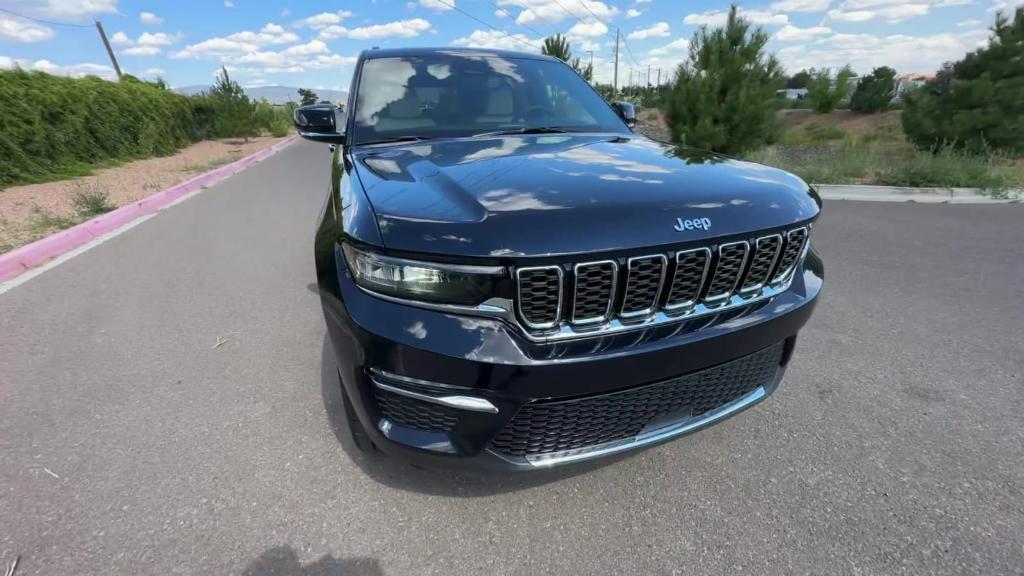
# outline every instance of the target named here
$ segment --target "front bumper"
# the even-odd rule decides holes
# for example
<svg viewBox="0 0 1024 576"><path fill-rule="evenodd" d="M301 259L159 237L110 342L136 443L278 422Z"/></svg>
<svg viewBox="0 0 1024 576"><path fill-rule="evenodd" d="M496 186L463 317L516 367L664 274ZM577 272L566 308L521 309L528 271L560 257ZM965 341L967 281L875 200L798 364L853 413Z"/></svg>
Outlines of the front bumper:
<svg viewBox="0 0 1024 576"><path fill-rule="evenodd" d="M458 316L381 300L357 289L340 258L336 274L321 274L321 297L332 348L338 360L340 381L360 421L377 446L387 454L429 465L461 465L507 470L529 470L595 458L662 442L700 429L731 416L763 400L778 387L794 347L796 335L811 314L822 285L823 273L820 260L812 249L802 263L788 291L743 308L643 330L549 344L530 342L499 320ZM780 350L771 368L733 398L699 413L680 411L660 415L651 425L581 448L555 443L551 452L512 453L496 446L495 439L525 406L589 399L665 383L724 366L773 348Z"/></svg>

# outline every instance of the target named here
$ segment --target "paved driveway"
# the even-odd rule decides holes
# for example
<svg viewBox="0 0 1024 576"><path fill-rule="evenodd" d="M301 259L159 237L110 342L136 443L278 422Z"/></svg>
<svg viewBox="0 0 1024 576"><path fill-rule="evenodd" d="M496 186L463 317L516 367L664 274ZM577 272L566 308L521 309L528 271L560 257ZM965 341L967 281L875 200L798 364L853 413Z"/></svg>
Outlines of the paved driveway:
<svg viewBox="0 0 1024 576"><path fill-rule="evenodd" d="M18 574L431 574L910 573L1024 573L1024 265L1024 206L933 206L837 202L828 204L813 239L828 264L826 290L781 390L766 403L718 426L657 448L580 468L516 477L431 472L360 457L325 409L338 403L317 297L312 290L311 234L326 186L327 151L303 142L0 296L0 561L22 555Z"/></svg>

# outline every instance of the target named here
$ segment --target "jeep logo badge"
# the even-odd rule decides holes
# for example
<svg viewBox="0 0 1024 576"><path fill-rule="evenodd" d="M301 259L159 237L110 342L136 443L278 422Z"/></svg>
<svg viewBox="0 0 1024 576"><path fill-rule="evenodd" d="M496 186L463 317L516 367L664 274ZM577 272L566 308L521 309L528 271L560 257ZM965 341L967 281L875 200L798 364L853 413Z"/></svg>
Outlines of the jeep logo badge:
<svg viewBox="0 0 1024 576"><path fill-rule="evenodd" d="M698 218L685 220L682 218L677 218L677 222L673 229L680 232L694 230L694 229L709 230L711 226L711 222L709 218Z"/></svg>

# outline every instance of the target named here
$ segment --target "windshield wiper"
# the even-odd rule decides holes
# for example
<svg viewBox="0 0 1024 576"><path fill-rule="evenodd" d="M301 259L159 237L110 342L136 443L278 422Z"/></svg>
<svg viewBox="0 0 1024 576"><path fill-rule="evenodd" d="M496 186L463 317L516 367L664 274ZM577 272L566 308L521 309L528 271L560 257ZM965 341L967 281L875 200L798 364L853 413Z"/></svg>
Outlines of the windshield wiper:
<svg viewBox="0 0 1024 576"><path fill-rule="evenodd" d="M411 135L409 136L402 136L378 139L359 143L359 145L366 145L392 143L405 142L428 140L433 137L416 135Z"/></svg>
<svg viewBox="0 0 1024 576"><path fill-rule="evenodd" d="M552 126L546 127L529 127L513 128L495 131L476 134L472 137L483 137L505 135L528 134L568 133L575 131L570 129Z"/></svg>

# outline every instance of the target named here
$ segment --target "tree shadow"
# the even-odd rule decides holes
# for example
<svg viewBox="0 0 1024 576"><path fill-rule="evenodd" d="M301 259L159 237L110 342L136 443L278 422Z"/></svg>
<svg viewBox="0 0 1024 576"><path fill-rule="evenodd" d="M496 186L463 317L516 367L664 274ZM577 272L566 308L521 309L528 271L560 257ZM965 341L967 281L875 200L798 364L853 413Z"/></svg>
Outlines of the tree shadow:
<svg viewBox="0 0 1024 576"><path fill-rule="evenodd" d="M321 393L329 424L343 451L363 472L376 481L396 489L435 495L473 498L505 493L536 487L585 474L634 456L634 452L571 465L564 467L524 472L507 472L441 469L425 468L379 454L368 454L359 449L353 441L343 404L341 386L334 353L327 334L324 334L322 350Z"/></svg>
<svg viewBox="0 0 1024 576"><path fill-rule="evenodd" d="M247 565L241 576L383 576L383 572L377 560L372 558L358 558L337 559L330 555L326 555L311 563L303 565L299 560L296 551L289 546L285 545L269 549Z"/></svg>

